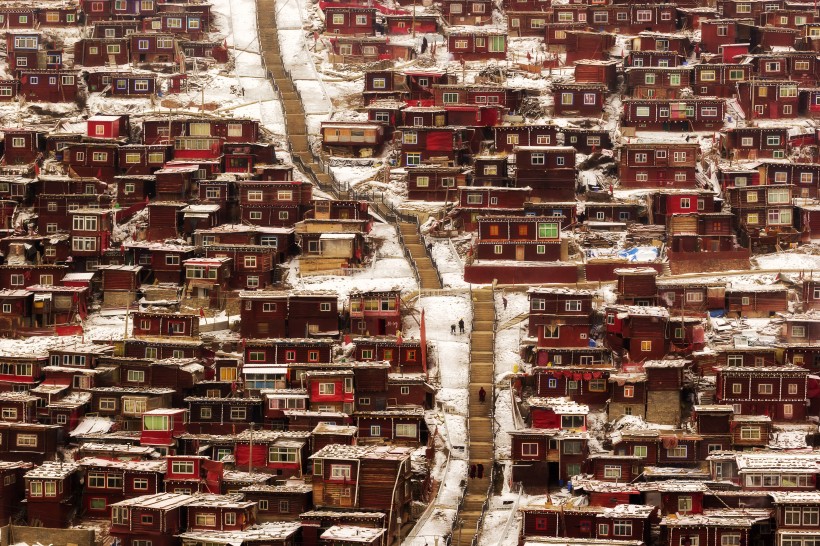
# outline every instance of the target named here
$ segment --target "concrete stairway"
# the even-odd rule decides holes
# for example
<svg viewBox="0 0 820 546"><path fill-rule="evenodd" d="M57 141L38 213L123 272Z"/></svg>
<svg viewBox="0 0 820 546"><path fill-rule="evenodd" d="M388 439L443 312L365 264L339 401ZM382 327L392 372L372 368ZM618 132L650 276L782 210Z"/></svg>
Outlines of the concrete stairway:
<svg viewBox="0 0 820 546"><path fill-rule="evenodd" d="M481 464L485 467L483 480L476 478L469 480L464 503L460 516L463 526L460 533L456 532L454 536L454 544L461 538L461 546L470 545L477 534L477 526L490 485L489 478L493 464L494 456L493 438L494 432L492 413L493 403L492 397L494 377L493 357L494 353L494 332L495 313L492 289L487 288L473 291L473 320L471 332L469 403L469 436L470 464ZM483 387L488 396L484 404L479 401L479 390Z"/></svg>
<svg viewBox="0 0 820 546"><path fill-rule="evenodd" d="M284 116L286 123L286 130L292 156L301 161L308 176L317 180L321 189L336 193L331 177L322 171L321 166L316 162L310 152L304 107L299 97L297 89L285 70L280 51L277 25L275 15L276 11L275 0L257 0L257 13L260 45L267 69L276 87L280 92Z"/></svg>
<svg viewBox="0 0 820 546"><path fill-rule="evenodd" d="M442 286L434 265L424 248L423 241L416 225L408 222L400 222L399 227L405 246L409 252L411 257L414 262L419 274L421 289L441 289Z"/></svg>

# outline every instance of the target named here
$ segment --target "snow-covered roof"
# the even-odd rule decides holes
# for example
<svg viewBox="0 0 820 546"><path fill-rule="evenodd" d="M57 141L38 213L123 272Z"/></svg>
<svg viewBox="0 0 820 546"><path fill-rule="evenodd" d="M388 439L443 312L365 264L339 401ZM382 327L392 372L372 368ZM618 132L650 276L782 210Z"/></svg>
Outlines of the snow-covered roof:
<svg viewBox="0 0 820 546"><path fill-rule="evenodd" d="M227 531L189 531L178 535L184 540L206 543L224 544L230 546L241 546L250 542L269 542L273 540L280 541L293 537L301 528L301 522L265 522L243 530Z"/></svg>
<svg viewBox="0 0 820 546"><path fill-rule="evenodd" d="M24 477L28 479L39 479L43 478L52 479L64 479L70 476L80 468L78 464L71 462L67 462L45 461L41 466L34 468L26 473Z"/></svg>
<svg viewBox="0 0 820 546"><path fill-rule="evenodd" d="M589 406L585 404L580 404L566 397L530 397L527 402L530 407L536 407L549 409L553 410L556 414L567 415L585 415L589 413Z"/></svg>
<svg viewBox="0 0 820 546"><path fill-rule="evenodd" d="M310 459L318 459L322 458L335 459L347 459L351 460L366 459L383 459L400 460L408 458L413 451L410 447L394 446L377 446L332 444L324 447L322 449L310 456Z"/></svg>
<svg viewBox="0 0 820 546"><path fill-rule="evenodd" d="M321 534L320 538L324 540L340 540L346 542L356 542L369 543L376 539L384 534L386 530L377 528L353 526L349 525L335 525L328 528L325 532Z"/></svg>

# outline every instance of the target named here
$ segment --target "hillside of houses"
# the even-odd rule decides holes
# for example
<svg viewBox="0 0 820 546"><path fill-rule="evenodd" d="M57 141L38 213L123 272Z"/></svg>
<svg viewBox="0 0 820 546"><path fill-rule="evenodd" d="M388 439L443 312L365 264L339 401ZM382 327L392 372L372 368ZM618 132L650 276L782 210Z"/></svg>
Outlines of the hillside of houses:
<svg viewBox="0 0 820 546"><path fill-rule="evenodd" d="M603 0L7 0L0 7L0 546L762 546L819 546L820 526L820 16L817 5L796 0L688 0L648 4Z"/></svg>

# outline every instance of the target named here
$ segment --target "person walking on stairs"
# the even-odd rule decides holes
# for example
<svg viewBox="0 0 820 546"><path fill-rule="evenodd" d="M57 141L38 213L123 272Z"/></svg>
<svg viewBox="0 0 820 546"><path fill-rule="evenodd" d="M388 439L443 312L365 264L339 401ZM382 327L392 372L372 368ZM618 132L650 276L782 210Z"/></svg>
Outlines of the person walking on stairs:
<svg viewBox="0 0 820 546"><path fill-rule="evenodd" d="M479 395L479 401L482 403L484 403L486 398L486 390L482 387L481 387L478 393Z"/></svg>
<svg viewBox="0 0 820 546"><path fill-rule="evenodd" d="M476 476L477 468L475 464L473 464L470 466L469 475L470 479L474 479Z"/></svg>
<svg viewBox="0 0 820 546"><path fill-rule="evenodd" d="M484 473L484 465L479 463L477 466L477 478L479 479L483 479Z"/></svg>

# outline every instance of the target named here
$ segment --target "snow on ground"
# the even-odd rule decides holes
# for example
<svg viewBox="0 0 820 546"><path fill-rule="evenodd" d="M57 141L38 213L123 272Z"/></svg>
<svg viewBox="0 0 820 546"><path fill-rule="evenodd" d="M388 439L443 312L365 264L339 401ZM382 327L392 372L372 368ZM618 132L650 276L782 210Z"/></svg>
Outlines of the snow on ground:
<svg viewBox="0 0 820 546"><path fill-rule="evenodd" d="M452 239L436 239L427 237L427 243L432 243L432 259L441 276L444 286L453 288L466 287L470 284L464 281L464 263L454 246L455 241Z"/></svg>
<svg viewBox="0 0 820 546"><path fill-rule="evenodd" d="M755 256L752 261L761 269L768 269L775 270L784 269L812 271L820 270L820 255L814 255L797 252L783 252L772 254Z"/></svg>
<svg viewBox="0 0 820 546"><path fill-rule="evenodd" d="M334 290L339 294L340 302L346 302L348 294L355 289L360 291L400 289L403 293L415 290L417 285L411 267L404 254L403 247L399 244L395 226L387 224L375 223L369 236L370 240L379 245L374 258L366 267L347 276L329 275L299 276L299 257L289 261L287 282L293 289L312 290Z"/></svg>
<svg viewBox="0 0 820 546"><path fill-rule="evenodd" d="M285 127L282 106L270 82L267 78L261 55L256 23L256 0L212 0L212 11L217 28L223 33L233 55L235 84L240 90L241 102L248 105L233 110L234 115L251 117L258 120L269 130L277 135L285 135ZM214 90L210 85L205 93L207 100L213 100Z"/></svg>
<svg viewBox="0 0 820 546"><path fill-rule="evenodd" d="M437 496L404 543L405 545L422 546L431 537L444 537L450 533L458 506L466 484L468 466L467 455L467 434L466 425L468 401L469 346L469 335L451 334L451 325L463 318L467 324L472 324L472 309L468 293L460 295L422 297L416 303L417 317L424 308L427 337L436 358L436 368L430 373L440 381L437 400L446 421L446 427L440 427L439 432L445 433L451 459L444 475L439 478L441 485ZM407 328L411 336L417 327L413 320L406 320Z"/></svg>

